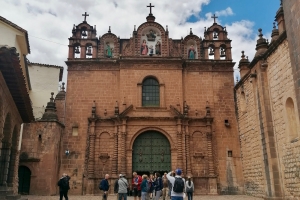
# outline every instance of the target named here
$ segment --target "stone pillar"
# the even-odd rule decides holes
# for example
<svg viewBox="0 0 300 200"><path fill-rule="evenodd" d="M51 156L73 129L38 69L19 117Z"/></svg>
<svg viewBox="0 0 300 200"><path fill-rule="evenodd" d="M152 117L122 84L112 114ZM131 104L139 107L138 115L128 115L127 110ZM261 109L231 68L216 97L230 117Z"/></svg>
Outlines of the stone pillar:
<svg viewBox="0 0 300 200"><path fill-rule="evenodd" d="M94 152L95 148L95 121L92 121L90 127L89 144L89 151L88 168L88 178L92 178L94 177L94 173L95 161L94 163L95 157L95 150Z"/></svg>
<svg viewBox="0 0 300 200"><path fill-rule="evenodd" d="M177 122L177 164L176 169L177 167L182 168L183 166L183 161L182 144L182 123L180 119L178 119Z"/></svg>
<svg viewBox="0 0 300 200"><path fill-rule="evenodd" d="M207 148L208 156L207 154L208 158L208 174L209 176L213 176L215 175L214 170L213 160L212 147L212 134L211 132L207 132L207 146L208 150Z"/></svg>
<svg viewBox="0 0 300 200"><path fill-rule="evenodd" d="M122 148L121 155L121 169L120 173L125 174L126 172L126 164L127 166L126 159L126 155L127 157L126 152L127 152L126 149L126 136L127 132L126 127L126 119L124 119L122 120L122 124L121 141L121 150Z"/></svg>
<svg viewBox="0 0 300 200"><path fill-rule="evenodd" d="M190 146L190 140L189 125L187 124L185 128L185 140L186 144L185 142L186 152L186 160L187 164L186 167L187 165L186 174L188 175L192 175L191 165L191 161Z"/></svg>
<svg viewBox="0 0 300 200"><path fill-rule="evenodd" d="M119 131L117 122L114 123L116 123L115 125L114 142L113 158L112 159L112 176L114 177L118 177L118 129Z"/></svg>

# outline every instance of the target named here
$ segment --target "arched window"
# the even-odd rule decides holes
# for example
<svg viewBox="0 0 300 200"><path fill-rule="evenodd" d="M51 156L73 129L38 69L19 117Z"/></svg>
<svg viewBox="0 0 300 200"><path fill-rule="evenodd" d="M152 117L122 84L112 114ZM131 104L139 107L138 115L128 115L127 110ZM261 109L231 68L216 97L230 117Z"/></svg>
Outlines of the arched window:
<svg viewBox="0 0 300 200"><path fill-rule="evenodd" d="M159 84L157 80L153 78L148 78L144 80L142 84L142 106L160 106L160 97Z"/></svg>

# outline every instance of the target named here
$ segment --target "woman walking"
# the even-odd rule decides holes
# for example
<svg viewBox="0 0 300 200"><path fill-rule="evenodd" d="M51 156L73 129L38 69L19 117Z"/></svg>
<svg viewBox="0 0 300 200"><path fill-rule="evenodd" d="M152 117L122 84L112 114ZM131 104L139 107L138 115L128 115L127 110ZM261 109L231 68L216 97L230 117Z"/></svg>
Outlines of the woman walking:
<svg viewBox="0 0 300 200"><path fill-rule="evenodd" d="M192 181L191 182L191 178L192 177L188 176L188 180L187 180L185 185L186 185L185 191L186 191L188 198L188 200L193 200L194 185Z"/></svg>
<svg viewBox="0 0 300 200"><path fill-rule="evenodd" d="M144 174L142 177L141 190L141 199L143 200L147 200L148 190L148 184L147 175Z"/></svg>

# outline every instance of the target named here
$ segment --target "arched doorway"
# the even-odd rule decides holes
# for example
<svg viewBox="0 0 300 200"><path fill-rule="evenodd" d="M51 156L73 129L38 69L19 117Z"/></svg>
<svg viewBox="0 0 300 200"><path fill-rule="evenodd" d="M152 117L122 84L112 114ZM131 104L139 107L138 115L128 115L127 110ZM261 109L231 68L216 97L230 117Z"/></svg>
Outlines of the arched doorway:
<svg viewBox="0 0 300 200"><path fill-rule="evenodd" d="M132 161L133 171L135 171L139 174L147 174L155 172L166 172L171 170L171 157L170 144L167 138L161 133L157 131L146 131L138 136L135 140L133 144L133 150Z"/></svg>
<svg viewBox="0 0 300 200"><path fill-rule="evenodd" d="M31 173L30 169L28 167L24 166L19 166L18 175L19 179L19 183L18 192L20 194L29 194L30 189Z"/></svg>

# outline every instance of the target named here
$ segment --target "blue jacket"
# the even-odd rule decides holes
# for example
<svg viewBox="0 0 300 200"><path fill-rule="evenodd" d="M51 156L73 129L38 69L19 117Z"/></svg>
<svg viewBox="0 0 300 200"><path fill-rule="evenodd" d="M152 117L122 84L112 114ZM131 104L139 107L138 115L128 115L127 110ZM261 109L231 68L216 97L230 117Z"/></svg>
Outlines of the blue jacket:
<svg viewBox="0 0 300 200"><path fill-rule="evenodd" d="M101 179L100 185L101 183L101 187L103 191L108 191L109 189L109 185L108 180L104 179L102 181Z"/></svg>
<svg viewBox="0 0 300 200"><path fill-rule="evenodd" d="M163 178L159 177L155 179L157 180L154 181L154 185L155 191L159 191L162 190L163 186L162 179Z"/></svg>
<svg viewBox="0 0 300 200"><path fill-rule="evenodd" d="M147 179L144 179L141 184L141 192L148 192L148 183Z"/></svg>

